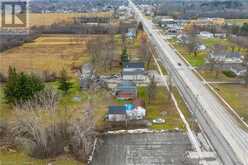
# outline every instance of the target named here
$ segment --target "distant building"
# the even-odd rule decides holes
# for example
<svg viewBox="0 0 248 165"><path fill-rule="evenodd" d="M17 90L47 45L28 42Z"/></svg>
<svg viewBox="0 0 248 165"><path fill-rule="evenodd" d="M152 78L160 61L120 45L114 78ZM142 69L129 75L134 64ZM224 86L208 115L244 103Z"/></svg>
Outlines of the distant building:
<svg viewBox="0 0 248 165"><path fill-rule="evenodd" d="M130 81L124 81L120 83L119 83L116 88L115 93L116 98L119 99L125 100L134 99L137 97L137 89L136 84Z"/></svg>
<svg viewBox="0 0 248 165"><path fill-rule="evenodd" d="M90 64L84 64L82 67L81 71L80 80L80 87L81 89L85 89L89 88L91 83L92 83L92 79L94 78L94 69L92 65Z"/></svg>
<svg viewBox="0 0 248 165"><path fill-rule="evenodd" d="M214 34L206 31L202 31L202 33L201 31L199 35L204 38L214 38Z"/></svg>
<svg viewBox="0 0 248 165"><path fill-rule="evenodd" d="M231 71L237 76L241 77L246 75L247 69L245 66L239 65L240 66L235 65L237 66L232 66L230 70Z"/></svg>
<svg viewBox="0 0 248 165"><path fill-rule="evenodd" d="M206 46L202 44L198 44L197 46L197 50L202 51L207 49L207 47Z"/></svg>
<svg viewBox="0 0 248 165"><path fill-rule="evenodd" d="M220 61L224 63L236 64L239 63L241 64L243 61L241 57L240 53L236 52L213 52L208 55L208 59L211 59L215 61Z"/></svg>
<svg viewBox="0 0 248 165"><path fill-rule="evenodd" d="M137 36L136 35L137 31L136 33L137 29L135 28L128 28L128 30L127 34L126 34L128 38L133 39Z"/></svg>
<svg viewBox="0 0 248 165"><path fill-rule="evenodd" d="M134 81L141 81L145 80L145 72L144 63L142 62L138 62L136 63L125 63L123 67L122 76L123 80Z"/></svg>

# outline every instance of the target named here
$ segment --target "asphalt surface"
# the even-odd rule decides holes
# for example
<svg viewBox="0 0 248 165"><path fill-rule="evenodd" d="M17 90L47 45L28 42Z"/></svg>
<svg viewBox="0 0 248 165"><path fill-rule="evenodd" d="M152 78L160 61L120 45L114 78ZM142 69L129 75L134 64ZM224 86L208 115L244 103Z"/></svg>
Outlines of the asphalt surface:
<svg viewBox="0 0 248 165"><path fill-rule="evenodd" d="M184 153L190 149L191 149L191 145L188 139L186 134L177 132L179 133L153 133L131 134L106 135L102 138L103 144L98 143L96 150L94 154L92 165L181 165L185 164L184 157Z"/></svg>
<svg viewBox="0 0 248 165"><path fill-rule="evenodd" d="M130 0L130 5L135 11L138 20L142 23L145 30L148 34L150 39L156 48L159 53L159 57L166 69L170 72L177 87L181 94L184 98L191 109L195 114L201 127L202 127L224 164L229 165L248 165L248 134L240 126L240 125L232 115L231 115L217 98L193 72L191 67L187 66L187 65L176 53L168 44L160 33L154 30L154 26L151 21L144 18L142 14L134 4Z"/></svg>

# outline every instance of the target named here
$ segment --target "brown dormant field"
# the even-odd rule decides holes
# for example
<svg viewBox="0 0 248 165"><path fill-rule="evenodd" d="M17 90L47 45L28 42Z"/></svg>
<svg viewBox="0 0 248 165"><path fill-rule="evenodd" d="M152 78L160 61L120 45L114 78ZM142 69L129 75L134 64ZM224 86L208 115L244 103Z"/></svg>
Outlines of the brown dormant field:
<svg viewBox="0 0 248 165"><path fill-rule="evenodd" d="M43 14L37 13L31 13L29 17L29 22L30 26L37 26L46 25L50 25L54 23L67 22L72 22L73 20L73 18L81 16L87 16L91 17L96 16L102 17L107 16L111 16L111 13L109 12L100 12L98 13L47 13Z"/></svg>
<svg viewBox="0 0 248 165"><path fill-rule="evenodd" d="M51 25L55 23L67 22L68 23L73 22L74 19L73 18L82 16L89 17L96 17L94 16L101 17L108 17L112 15L112 13L110 12L97 12L95 13L29 13L28 18L29 26L44 26ZM2 21L0 16L0 26Z"/></svg>
<svg viewBox="0 0 248 165"><path fill-rule="evenodd" d="M86 44L88 40L92 39L95 35L67 35L54 34L50 35L43 35L30 43L26 43L21 46L10 49L0 54L0 72L6 75L8 71L9 66L14 66L19 71L33 72L41 74L43 71L54 72L58 73L63 67L71 73L72 73L72 68L75 67L81 66L81 64L85 63L89 60L89 56L87 55Z"/></svg>

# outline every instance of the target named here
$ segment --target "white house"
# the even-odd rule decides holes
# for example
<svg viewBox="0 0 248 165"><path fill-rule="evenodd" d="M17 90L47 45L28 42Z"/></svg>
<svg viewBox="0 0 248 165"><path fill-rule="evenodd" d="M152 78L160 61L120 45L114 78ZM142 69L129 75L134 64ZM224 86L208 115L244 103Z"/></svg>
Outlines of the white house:
<svg viewBox="0 0 248 165"><path fill-rule="evenodd" d="M132 110L126 111L127 115L127 118L130 120L139 120L144 119L144 118L146 115L146 110L143 108L139 106L137 107L136 108Z"/></svg>
<svg viewBox="0 0 248 165"><path fill-rule="evenodd" d="M123 68L122 75L123 80L134 81L141 81L145 80L145 74L144 63L140 62L142 63L128 63L124 64Z"/></svg>
<svg viewBox="0 0 248 165"><path fill-rule="evenodd" d="M214 34L206 31L202 31L202 33L201 31L199 35L201 36L199 37L208 38L214 38Z"/></svg>

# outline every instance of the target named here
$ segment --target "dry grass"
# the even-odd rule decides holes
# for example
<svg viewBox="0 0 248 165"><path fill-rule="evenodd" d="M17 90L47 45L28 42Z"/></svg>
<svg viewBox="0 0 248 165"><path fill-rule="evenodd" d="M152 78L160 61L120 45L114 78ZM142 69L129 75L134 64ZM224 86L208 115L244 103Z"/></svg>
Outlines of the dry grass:
<svg viewBox="0 0 248 165"><path fill-rule="evenodd" d="M76 35L44 35L30 43L26 43L21 46L13 48L1 53L0 60L0 72L6 74L8 70L9 66L15 66L18 71L22 71L40 73L45 70L50 72L54 72L58 73L63 67L69 71L72 67L76 67L81 65L89 60L86 49L86 45L87 41L95 36L90 35L78 36Z"/></svg>
<svg viewBox="0 0 248 165"><path fill-rule="evenodd" d="M217 89L218 93L220 93L223 97L235 110L241 117L243 117L245 122L248 122L248 101L247 103L248 95L248 88L242 85L223 84L222 84L217 84L219 85L214 85L215 89Z"/></svg>
<svg viewBox="0 0 248 165"><path fill-rule="evenodd" d="M67 22L69 23L74 21L72 20L76 17L82 16L89 17L96 17L94 16L101 17L109 17L113 14L110 12L98 12L94 13L43 13L45 14L37 13L30 13L28 17L29 22L29 26L43 26L51 25L55 23ZM0 18L0 24L1 22L1 16Z"/></svg>

